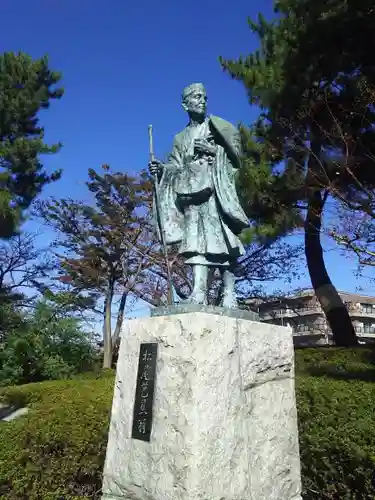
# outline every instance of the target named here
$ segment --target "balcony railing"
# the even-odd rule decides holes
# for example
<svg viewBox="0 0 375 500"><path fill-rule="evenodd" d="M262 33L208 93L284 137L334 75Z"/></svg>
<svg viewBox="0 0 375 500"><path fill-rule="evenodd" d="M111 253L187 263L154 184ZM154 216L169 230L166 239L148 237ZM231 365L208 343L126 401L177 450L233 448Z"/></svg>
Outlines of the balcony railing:
<svg viewBox="0 0 375 500"><path fill-rule="evenodd" d="M261 319L266 319L294 317L302 315L305 315L317 313L321 313L323 312L319 304L315 304L317 305L312 305L308 306L292 308L278 309L260 310L259 313Z"/></svg>
<svg viewBox="0 0 375 500"><path fill-rule="evenodd" d="M314 333L317 331L312 327L307 327L305 328L292 328L293 334L309 334Z"/></svg>
<svg viewBox="0 0 375 500"><path fill-rule="evenodd" d="M366 335L370 334L371 335L375 335L375 327L363 327L355 326L354 329L356 333L357 334L362 335Z"/></svg>
<svg viewBox="0 0 375 500"><path fill-rule="evenodd" d="M368 316L375 317L375 308L367 306L363 307L356 306L350 305L351 306L346 306L348 307L348 311L351 316Z"/></svg>
<svg viewBox="0 0 375 500"><path fill-rule="evenodd" d="M260 318L265 320L281 318L294 317L302 315L315 314L323 313L322 307L318 304L315 304L307 306L292 308L285 308L261 310L259 312ZM346 304L348 311L351 316L365 316L375 317L375 307L373 308L368 306L364 307L360 307Z"/></svg>

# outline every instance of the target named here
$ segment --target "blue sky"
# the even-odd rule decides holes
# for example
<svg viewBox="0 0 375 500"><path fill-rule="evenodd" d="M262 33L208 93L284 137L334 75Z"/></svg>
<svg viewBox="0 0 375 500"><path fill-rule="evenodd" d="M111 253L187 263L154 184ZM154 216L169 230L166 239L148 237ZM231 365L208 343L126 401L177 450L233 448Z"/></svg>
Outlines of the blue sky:
<svg viewBox="0 0 375 500"><path fill-rule="evenodd" d="M194 81L202 81L207 87L210 111L234 123L243 122L250 123L257 113L248 106L246 94L240 84L232 80L222 71L217 56L233 58L253 50L257 43L247 26L247 16L254 17L260 11L267 17L272 15L272 0L223 2L208 0L172 1L130 0L65 0L60 2L20 0L16 2L4 1L1 6L2 24L0 51L25 51L35 57L49 54L51 68L61 71L64 77L65 96L41 116L46 129L46 139L51 142L62 141L64 147L60 153L45 163L50 168L63 168L63 179L47 189L45 195L68 196L80 199L86 199L85 183L88 168L97 168L108 162L115 170L136 172L145 167L148 160L148 124L153 123L155 152L160 158L168 153L174 134L185 126L186 118L180 106L180 94L183 87ZM354 291L359 284L353 275L355 264L340 256L338 251L330 249L326 256L329 271L336 286L343 290ZM299 284L309 286L309 280L305 276Z"/></svg>

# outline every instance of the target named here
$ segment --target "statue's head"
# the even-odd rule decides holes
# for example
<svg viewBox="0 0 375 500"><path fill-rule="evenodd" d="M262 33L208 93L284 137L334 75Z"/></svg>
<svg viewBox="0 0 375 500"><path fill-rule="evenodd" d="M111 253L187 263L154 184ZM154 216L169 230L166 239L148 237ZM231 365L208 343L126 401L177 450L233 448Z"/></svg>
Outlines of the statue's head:
<svg viewBox="0 0 375 500"><path fill-rule="evenodd" d="M202 117L206 115L207 107L207 96L205 88L202 83L194 83L184 88L182 95L182 105L185 111L188 112L189 116L193 116Z"/></svg>

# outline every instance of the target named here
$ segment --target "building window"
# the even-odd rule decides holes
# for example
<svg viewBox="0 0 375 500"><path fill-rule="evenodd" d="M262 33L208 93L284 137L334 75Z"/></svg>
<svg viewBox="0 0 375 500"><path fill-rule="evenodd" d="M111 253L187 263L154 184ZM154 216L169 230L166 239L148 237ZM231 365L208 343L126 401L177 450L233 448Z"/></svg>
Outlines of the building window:
<svg viewBox="0 0 375 500"><path fill-rule="evenodd" d="M306 324L299 324L294 326L293 331L296 333L304 333L309 332L312 328L310 325Z"/></svg>
<svg viewBox="0 0 375 500"><path fill-rule="evenodd" d="M363 312L371 314L374 314L375 312L375 308L373 304L361 303L361 307L362 311Z"/></svg>
<svg viewBox="0 0 375 500"><path fill-rule="evenodd" d="M367 323L364 324L357 324L355 327L355 329L356 333L363 334L374 334L375 332L375 324Z"/></svg>

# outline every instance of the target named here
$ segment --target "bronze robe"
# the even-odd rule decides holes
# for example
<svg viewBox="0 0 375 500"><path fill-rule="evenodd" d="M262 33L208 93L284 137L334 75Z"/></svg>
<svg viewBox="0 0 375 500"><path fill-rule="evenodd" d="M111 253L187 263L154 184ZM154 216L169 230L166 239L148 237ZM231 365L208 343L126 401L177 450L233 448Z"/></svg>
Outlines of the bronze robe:
<svg viewBox="0 0 375 500"><path fill-rule="evenodd" d="M191 264L218 265L228 265L244 253L244 249L238 235L244 228L248 227L248 220L240 204L235 185L235 172L240 166L241 142L238 130L230 123L218 117L210 116L205 122L194 127L190 125L175 137L172 151L159 183L159 210L166 244L180 244L179 253L187 258L186 263ZM216 148L216 155L211 162L207 157L197 158L194 152L194 139L199 138L208 138L209 134L213 137Z"/></svg>

